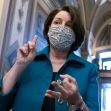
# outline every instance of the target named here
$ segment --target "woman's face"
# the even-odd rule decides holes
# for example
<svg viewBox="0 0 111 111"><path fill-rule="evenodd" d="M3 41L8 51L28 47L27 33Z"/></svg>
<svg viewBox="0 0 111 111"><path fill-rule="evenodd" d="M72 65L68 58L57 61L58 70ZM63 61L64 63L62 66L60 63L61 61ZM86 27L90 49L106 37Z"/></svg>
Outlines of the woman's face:
<svg viewBox="0 0 111 111"><path fill-rule="evenodd" d="M59 50L60 51L66 51L66 52L70 50L71 46L75 40L75 34L73 30L71 28L71 17L68 12L64 11L59 11L61 12L57 13L53 20L51 25L49 29L48 35L49 39L51 45L49 45L55 49Z"/></svg>
<svg viewBox="0 0 111 111"><path fill-rule="evenodd" d="M61 11L57 13L52 22L51 27L55 27L59 25L63 26L67 26L71 27L71 17L69 13L65 11Z"/></svg>

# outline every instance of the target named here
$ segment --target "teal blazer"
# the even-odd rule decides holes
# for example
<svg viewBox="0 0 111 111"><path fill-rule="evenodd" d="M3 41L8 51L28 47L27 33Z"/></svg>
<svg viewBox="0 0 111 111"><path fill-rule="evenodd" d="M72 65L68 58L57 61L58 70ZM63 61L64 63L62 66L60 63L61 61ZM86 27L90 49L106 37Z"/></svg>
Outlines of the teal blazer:
<svg viewBox="0 0 111 111"><path fill-rule="evenodd" d="M48 47L45 48L45 49L39 52L37 52L36 56L32 63L28 65L28 66L23 72L19 78L16 85L15 86L10 92L3 96L1 92L0 95L0 111L9 111L10 108L12 108L12 111L41 111L42 104L44 99L46 90L49 88L52 78L52 76L53 72L51 63L49 58L49 54ZM98 72L96 67L97 66L93 64L88 62L85 60L77 56L72 52L68 57L65 63L60 69L57 73L56 78L56 80L60 78L59 74L68 74L75 78L78 84L78 86L80 93L83 98L84 102L85 102L89 109L89 111L99 111L98 92ZM66 101L62 104L58 103L56 99L55 102L55 111L69 111L67 104L67 101ZM1 83L1 87L2 89L2 85ZM2 84L2 79L1 82Z"/></svg>

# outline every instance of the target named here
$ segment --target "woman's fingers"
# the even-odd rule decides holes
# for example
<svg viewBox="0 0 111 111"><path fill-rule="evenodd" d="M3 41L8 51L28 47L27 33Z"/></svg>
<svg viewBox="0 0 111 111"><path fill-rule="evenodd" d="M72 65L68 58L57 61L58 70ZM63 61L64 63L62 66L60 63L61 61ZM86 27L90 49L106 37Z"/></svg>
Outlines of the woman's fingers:
<svg viewBox="0 0 111 111"><path fill-rule="evenodd" d="M62 96L60 92L56 92L51 90L47 90L45 96L52 98L57 98Z"/></svg>
<svg viewBox="0 0 111 111"><path fill-rule="evenodd" d="M60 92L62 93L63 98L65 98L66 100L67 96L67 92L65 88L55 81L54 80L51 84Z"/></svg>
<svg viewBox="0 0 111 111"><path fill-rule="evenodd" d="M33 39L33 40L28 42L29 46L30 51L31 50L35 49L35 45L38 38L36 34Z"/></svg>
<svg viewBox="0 0 111 111"><path fill-rule="evenodd" d="M64 88L68 90L68 89L72 89L72 84L70 83L68 78L64 78L63 82Z"/></svg>
<svg viewBox="0 0 111 111"><path fill-rule="evenodd" d="M19 57L21 54L22 57L25 56L31 55L35 53L32 53L36 51L35 45L38 37L37 36L36 34L31 42L30 40L29 42L25 44L21 47L20 47L19 51L20 53Z"/></svg>
<svg viewBox="0 0 111 111"><path fill-rule="evenodd" d="M76 79L67 74L63 75L61 75L59 76L63 79L66 79L67 78L70 83L76 83Z"/></svg>
<svg viewBox="0 0 111 111"><path fill-rule="evenodd" d="M66 74L62 75L61 73L60 77L64 79L65 78L67 78L72 79L72 78L70 75Z"/></svg>
<svg viewBox="0 0 111 111"><path fill-rule="evenodd" d="M35 35L32 41L30 41L22 46L20 49L21 52L27 56L30 52L31 50L35 50L35 45L38 37Z"/></svg>
<svg viewBox="0 0 111 111"><path fill-rule="evenodd" d="M29 50L28 45L29 44L24 44L24 46L23 46L19 49L23 54L28 55Z"/></svg>
<svg viewBox="0 0 111 111"><path fill-rule="evenodd" d="M63 80L64 87L66 90L70 90L69 91L69 96L71 92L70 91L75 92L79 89L78 88L77 84L76 79L70 76L70 75L64 74L66 75L60 75L60 76Z"/></svg>
<svg viewBox="0 0 111 111"><path fill-rule="evenodd" d="M72 77L71 76L66 74L67 75L60 75L60 76L63 80L64 81L59 80L56 82L57 81L53 81L51 84L59 91L57 92L51 90L47 90L45 96L52 98L58 98L58 102L61 103L63 103L63 100L67 99L66 100L71 102L75 99L73 98L77 98L75 97L78 96L79 92L78 94L78 88L76 83L76 79ZM63 87L62 85L63 83Z"/></svg>
<svg viewBox="0 0 111 111"><path fill-rule="evenodd" d="M44 95L50 98L55 98L55 96L51 95L53 94L47 93Z"/></svg>
<svg viewBox="0 0 111 111"><path fill-rule="evenodd" d="M38 37L39 36L35 35L32 41L35 43L36 43L36 42L38 38Z"/></svg>

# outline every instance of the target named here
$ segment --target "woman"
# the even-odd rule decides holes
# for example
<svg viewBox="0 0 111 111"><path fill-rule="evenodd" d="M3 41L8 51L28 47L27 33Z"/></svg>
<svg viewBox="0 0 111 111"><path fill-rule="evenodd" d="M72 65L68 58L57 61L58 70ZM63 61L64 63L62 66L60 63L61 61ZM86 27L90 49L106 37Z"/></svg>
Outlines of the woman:
<svg viewBox="0 0 111 111"><path fill-rule="evenodd" d="M98 74L97 69L95 65L90 63L75 55L73 51L78 49L78 48L82 43L84 39L84 29L81 22L79 14L76 8L69 6L65 6L55 10L51 12L45 22L44 29L44 35L48 42L49 46L39 52L35 52L35 44L37 39L36 35L33 40L29 42L20 48L18 52L16 61L14 65L8 73L4 77L2 80L2 83L0 99L0 111L9 111L10 108L12 108L12 111L99 111L98 96L98 87L97 80Z"/></svg>

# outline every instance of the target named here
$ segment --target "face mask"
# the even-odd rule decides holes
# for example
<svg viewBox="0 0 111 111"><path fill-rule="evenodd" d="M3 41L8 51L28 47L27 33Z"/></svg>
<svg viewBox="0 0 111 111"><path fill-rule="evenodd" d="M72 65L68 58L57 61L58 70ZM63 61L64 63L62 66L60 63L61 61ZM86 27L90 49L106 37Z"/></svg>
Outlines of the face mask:
<svg viewBox="0 0 111 111"><path fill-rule="evenodd" d="M50 43L50 45L56 49L63 51L70 50L72 44L75 40L75 34L72 29L66 26L62 27L64 26L59 26L55 27L50 27L49 30L48 35Z"/></svg>

